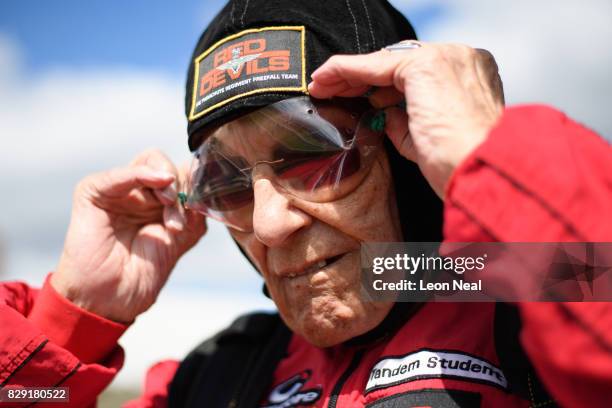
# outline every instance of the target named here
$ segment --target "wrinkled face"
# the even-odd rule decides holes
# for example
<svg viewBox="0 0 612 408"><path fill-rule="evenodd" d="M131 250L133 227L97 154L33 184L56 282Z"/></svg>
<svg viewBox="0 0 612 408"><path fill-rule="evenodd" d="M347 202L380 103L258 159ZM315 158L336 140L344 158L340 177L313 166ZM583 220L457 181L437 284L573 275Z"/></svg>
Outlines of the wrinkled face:
<svg viewBox="0 0 612 408"><path fill-rule="evenodd" d="M254 203L252 232L242 232L230 228L230 232L260 271L284 321L295 332L316 346L323 347L335 345L373 329L383 320L392 307L392 303L367 303L360 296L360 243L368 241L402 241L390 171L385 150L381 148L372 167L365 178L348 194L337 200L323 203L310 202L289 194L276 183L272 174L258 167L253 174ZM321 115L333 115L336 123L348 113L333 109Z"/></svg>

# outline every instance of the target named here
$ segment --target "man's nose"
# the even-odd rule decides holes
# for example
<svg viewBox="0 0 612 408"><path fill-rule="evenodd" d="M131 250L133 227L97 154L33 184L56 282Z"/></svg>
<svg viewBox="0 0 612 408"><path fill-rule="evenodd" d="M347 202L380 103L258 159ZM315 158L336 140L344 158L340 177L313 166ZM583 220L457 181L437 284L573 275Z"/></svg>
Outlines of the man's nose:
<svg viewBox="0 0 612 408"><path fill-rule="evenodd" d="M262 178L255 181L253 186L254 194L253 227L254 233L258 240L268 247L275 247L282 246L293 233L310 224L312 220L308 214L293 206L285 193L272 183L269 179Z"/></svg>

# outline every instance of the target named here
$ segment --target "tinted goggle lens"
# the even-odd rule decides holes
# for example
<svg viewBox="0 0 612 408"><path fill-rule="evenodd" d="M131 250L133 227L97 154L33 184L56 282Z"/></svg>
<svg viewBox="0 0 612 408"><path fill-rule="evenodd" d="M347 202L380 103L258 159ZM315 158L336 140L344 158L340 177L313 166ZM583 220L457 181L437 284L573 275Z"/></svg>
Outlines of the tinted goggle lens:
<svg viewBox="0 0 612 408"><path fill-rule="evenodd" d="M189 206L196 210L205 211L208 209L219 211L225 211L234 210L247 204L253 197L250 177L249 177L237 167L235 163L221 157L216 159L212 158L208 159L202 166L197 167L191 177L192 183L191 190L187 202ZM236 162L240 163L240 158L235 158Z"/></svg>
<svg viewBox="0 0 612 408"><path fill-rule="evenodd" d="M367 110L364 105L340 107L330 104L322 106L315 104L307 97L298 97L275 103L238 119L215 130L196 152L188 182L187 207L205 214L240 230L250 230L253 201L252 177L255 167L264 166L272 170L274 181L289 193L306 200L316 202L332 201L340 198L356 188L374 159L382 138L381 114Z"/></svg>

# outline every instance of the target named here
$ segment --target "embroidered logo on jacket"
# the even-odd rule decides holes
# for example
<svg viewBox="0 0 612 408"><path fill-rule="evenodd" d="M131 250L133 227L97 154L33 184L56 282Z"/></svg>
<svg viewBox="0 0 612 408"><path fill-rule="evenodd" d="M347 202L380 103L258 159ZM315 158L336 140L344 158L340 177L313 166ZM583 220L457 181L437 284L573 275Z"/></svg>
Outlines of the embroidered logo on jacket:
<svg viewBox="0 0 612 408"><path fill-rule="evenodd" d="M261 408L286 408L310 405L319 399L322 392L321 387L317 387L309 389L302 390L302 388L311 377L311 371L307 370L292 377L275 387L269 395L266 404Z"/></svg>
<svg viewBox="0 0 612 408"><path fill-rule="evenodd" d="M411 381L428 378L455 378L484 383L506 389L507 381L503 373L499 368L487 361L478 357L457 351L448 351L424 349L402 356L385 358L377 363L372 369L369 376L365 391L367 393L377 389L383 388Z"/></svg>

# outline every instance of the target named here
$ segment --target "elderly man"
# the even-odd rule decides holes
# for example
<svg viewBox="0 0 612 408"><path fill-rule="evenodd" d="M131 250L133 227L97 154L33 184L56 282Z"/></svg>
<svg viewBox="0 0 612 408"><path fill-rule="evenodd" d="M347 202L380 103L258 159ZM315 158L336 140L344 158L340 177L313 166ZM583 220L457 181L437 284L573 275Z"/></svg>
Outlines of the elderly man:
<svg viewBox="0 0 612 408"><path fill-rule="evenodd" d="M266 291L278 307L279 315L250 314L193 351L182 363L164 361L150 370L142 397L127 406L270 407L481 407L576 406L605 406L609 400L612 369L611 307L607 304L526 304L369 302L362 296L360 282L360 244L366 242L431 241L449 241L603 241L610 238L610 149L604 141L551 108L532 106L506 109L496 65L490 53L461 45L418 43L410 24L385 1L307 2L230 1L200 37L189 72L186 101L190 148L196 154L190 171L180 171L158 151L145 152L127 166L85 178L76 189L71 222L60 263L40 292L15 283L3 285L2 385L70 387L71 406L90 406L120 368L124 357L116 340L136 317L152 306L177 260L205 234L205 216L225 223L238 245L264 279Z"/></svg>

